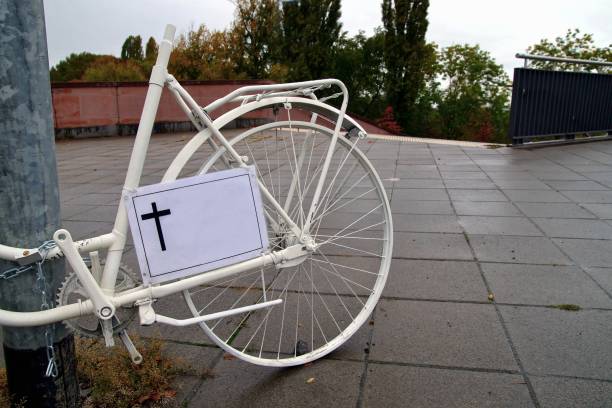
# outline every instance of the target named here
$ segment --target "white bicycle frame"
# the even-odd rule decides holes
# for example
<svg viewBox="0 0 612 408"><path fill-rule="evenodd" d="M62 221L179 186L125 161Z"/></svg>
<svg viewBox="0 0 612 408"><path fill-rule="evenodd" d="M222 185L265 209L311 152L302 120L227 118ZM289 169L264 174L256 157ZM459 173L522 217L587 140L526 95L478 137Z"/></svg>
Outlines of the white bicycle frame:
<svg viewBox="0 0 612 408"><path fill-rule="evenodd" d="M225 153L242 166L247 166L246 162L233 148L219 130L236 116L265 107L282 104L308 107L312 112L325 111L337 116L333 135L314 194L312 204L308 212L304 228L300 229L291 219L281 204L276 201L260 180L259 184L264 200L271 204L294 234L299 237L300 243L281 250L264 254L256 258L176 281L156 286L142 286L119 293L114 292L119 266L126 243L128 221L125 207L120 203L112 232L92 238L74 242L67 230L58 230L53 238L57 245L47 253L47 259L65 255L90 299L85 301L34 312L19 312L0 310L0 325L19 327L43 325L92 314L103 320L111 319L117 307L134 304L140 305L141 324L151 324L157 322L180 326L188 325L271 306L281 303L280 299L184 320L178 320L156 314L150 306L151 300L163 297L263 266L283 264L307 255L315 246L308 234L310 225L317 208L334 149L342 127L358 130L360 137L366 132L356 123L345 115L348 99L347 89L341 81L331 79L285 84L261 85L243 87L202 108L172 76L167 73L167 65L172 51L175 27L168 24L160 44L156 64L153 69L122 192L131 191L139 186L148 147L163 88L167 85L179 105L199 131L177 156L163 177L162 182L175 179L183 166L199 146L206 142L219 149L217 142L225 149ZM0 244L0 258L25 264L32 263L42 258L36 249L17 248ZM98 284L83 261L81 253L89 253L101 249L108 249L105 266ZM340 88L343 99L339 110L317 100L313 93L313 88L322 89L333 85ZM242 104L213 121L207 114L228 103Z"/></svg>

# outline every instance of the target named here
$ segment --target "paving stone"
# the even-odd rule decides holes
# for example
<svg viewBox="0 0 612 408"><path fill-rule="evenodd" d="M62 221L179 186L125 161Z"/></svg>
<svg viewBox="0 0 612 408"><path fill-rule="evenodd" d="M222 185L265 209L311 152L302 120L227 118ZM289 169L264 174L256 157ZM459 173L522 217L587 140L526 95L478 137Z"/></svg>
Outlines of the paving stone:
<svg viewBox="0 0 612 408"><path fill-rule="evenodd" d="M592 214L575 204L571 203L531 203L519 202L514 204L527 216L530 217L565 218L595 218Z"/></svg>
<svg viewBox="0 0 612 408"><path fill-rule="evenodd" d="M404 155L400 153L400 156L398 157L397 164L400 165L423 164L434 164L433 158L423 155L424 156Z"/></svg>
<svg viewBox="0 0 612 408"><path fill-rule="evenodd" d="M120 197L123 188L123 184L101 184L103 185L98 184L99 187L98 192L104 194L116 194Z"/></svg>
<svg viewBox="0 0 612 408"><path fill-rule="evenodd" d="M74 216L92 209L94 207L86 205L70 205L62 202L60 213L63 220L73 220Z"/></svg>
<svg viewBox="0 0 612 408"><path fill-rule="evenodd" d="M440 179L440 176L437 170L403 170L395 173L395 177L402 178L425 179Z"/></svg>
<svg viewBox="0 0 612 408"><path fill-rule="evenodd" d="M569 302L594 307L609 307L612 290L612 240L508 236L503 233L534 232L528 219L521 216L575 220L538 221L551 235L602 236L612 224L612 172L602 164L612 164L612 143L555 147L533 151L510 149L487 150L423 144L377 142L364 145L382 177L398 181L384 181L388 192L393 192L392 208L397 231L406 228L444 233L395 233L394 256L404 259L394 259L384 295L389 297L377 311L374 326L367 324L327 359L305 368L272 371L235 360L221 360L221 376L202 381L189 374L178 379L180 404L187 393L202 384L190 406L328 405L356 406L364 356L371 357L363 398L363 406L530 406L530 400L521 376L468 370L517 370L492 305L461 303L482 301L488 295L468 243L455 222L454 209L474 231L484 231L487 235L469 235L470 242L498 301L541 304ZM541 376L547 374L612 379L609 346L611 316L609 311L589 310L573 313L538 307L501 307L513 341L535 387L542 407L611 405L609 382ZM77 239L110 232L134 138L104 138L57 143L57 152L64 223ZM209 364L221 353L197 326L178 329L170 326L143 328L135 324L134 331L195 345L168 344L171 350L198 364ZM159 181L170 160L192 134L153 136L142 182ZM154 305L159 313L178 318L192 317L180 295L162 299ZM367 212L369 203L364 200L362 205L349 205L340 212L344 218ZM372 258L351 258L345 265L361 267L376 263ZM124 261L137 270L137 261L129 245ZM409 363L458 367L454 369L401 366ZM371 349L368 340L373 329L380 338ZM571 263L580 263L599 286ZM501 217L519 222L517 227L496 220ZM353 277L351 269L342 269L342 275ZM195 162L187 167L193 172L200 166ZM305 380L315 376L315 384L306 385ZM422 301L394 300L403 297ZM555 244L572 257L568 259ZM386 363L376 363L375 356Z"/></svg>
<svg viewBox="0 0 612 408"><path fill-rule="evenodd" d="M441 174L443 179L450 180L488 180L487 174L483 172L479 171L467 172L458 172L442 171L441 169Z"/></svg>
<svg viewBox="0 0 612 408"><path fill-rule="evenodd" d="M573 260L583 266L607 267L612 265L612 251L610 251L611 245L610 241L606 240L574 239L564 238L562 239L554 239L553 241Z"/></svg>
<svg viewBox="0 0 612 408"><path fill-rule="evenodd" d="M520 190L509 190L504 190L505 194L514 202L540 202L551 203L568 202L569 200L559 193L554 191L542 191Z"/></svg>
<svg viewBox="0 0 612 408"><path fill-rule="evenodd" d="M431 368L387 365L370 363L368 367L368 376L364 391L363 402L364 407L499 407L528 407L532 406L528 390L521 376L509 374L475 372L456 370L447 370Z"/></svg>
<svg viewBox="0 0 612 408"><path fill-rule="evenodd" d="M214 377L205 380L190 403L188 407L264 407L310 407L314 406L355 407L359 392L359 385L363 369L363 363L326 360L317 361L311 365L287 369L260 367L237 360L221 360L213 371ZM310 378L314 378L313 383L306 383Z"/></svg>
<svg viewBox="0 0 612 408"><path fill-rule="evenodd" d="M588 310L570 312L556 309L527 307L499 306L512 339L526 371L530 373L544 375L548 374L605 379L612 380L612 355L609 351L610 339L612 335L612 327L609 323L612 316L612 311Z"/></svg>
<svg viewBox="0 0 612 408"><path fill-rule="evenodd" d="M447 161L446 163L443 161L438 161L438 166L440 171L449 172L476 172L482 170L478 166L468 161Z"/></svg>
<svg viewBox="0 0 612 408"><path fill-rule="evenodd" d="M79 240L93 237L99 235L111 232L112 230L112 223L104 222L78 221L73 221L67 220L61 222L61 228L68 230L72 236L73 240Z"/></svg>
<svg viewBox="0 0 612 408"><path fill-rule="evenodd" d="M511 217L459 216L459 222L468 234L510 235L531 236L541 236L542 234L527 218Z"/></svg>
<svg viewBox="0 0 612 408"><path fill-rule="evenodd" d="M420 259L461 260L469 260L473 259L470 249L465 238L462 234L446 234L424 233L398 233L394 234L394 242L393 257Z"/></svg>
<svg viewBox="0 0 612 408"><path fill-rule="evenodd" d="M469 179L464 179L458 180L452 179L454 180L446 180L445 182L446 188L451 189L494 189L497 187L491 181L487 180Z"/></svg>
<svg viewBox="0 0 612 408"><path fill-rule="evenodd" d="M493 305L483 304L470 304L422 301L382 300L378 305L370 356L371 360L463 367L515 370L517 366L503 332Z"/></svg>
<svg viewBox="0 0 612 408"><path fill-rule="evenodd" d="M458 201L454 201L453 205L458 215L467 215L490 216L521 216L521 214L513 204L508 202L480 202Z"/></svg>
<svg viewBox="0 0 612 408"><path fill-rule="evenodd" d="M425 164L427 165L419 164L412 164L410 165L398 165L396 169L396 174L399 175L404 172L421 171L437 171L437 168L435 164Z"/></svg>
<svg viewBox="0 0 612 408"><path fill-rule="evenodd" d="M612 406L612 383L608 382L566 378L542 377L532 376L531 381L533 385L539 401L542 408L574 408L578 406L603 408Z"/></svg>
<svg viewBox="0 0 612 408"><path fill-rule="evenodd" d="M495 296L497 302L504 303L542 305L574 304L584 307L612 308L612 299L602 290L585 274L578 267L558 266L546 266L503 264L482 264L483 271Z"/></svg>
<svg viewBox="0 0 612 408"><path fill-rule="evenodd" d="M109 194L91 193L89 194L81 195L70 200L69 203L71 205L113 205L117 206L119 202L120 196L113 194Z"/></svg>
<svg viewBox="0 0 612 408"><path fill-rule="evenodd" d="M511 189L534 190L540 190L544 191L546 190L550 190L550 187L538 180L506 180L502 179L500 180L496 180L495 183L499 188L506 189Z"/></svg>
<svg viewBox="0 0 612 408"><path fill-rule="evenodd" d="M431 179L417 179L399 178L395 177L396 181L394 183L394 188L408 188L419 189L423 188L432 189L443 189L444 185L441 180Z"/></svg>
<svg viewBox="0 0 612 408"><path fill-rule="evenodd" d="M612 204L582 204L582 208L583 207L602 219L612 219Z"/></svg>
<svg viewBox="0 0 612 408"><path fill-rule="evenodd" d="M87 206L88 209L77 213L68 219L76 221L89 221L110 222L114 222L115 218L117 214L118 208L114 206Z"/></svg>
<svg viewBox="0 0 612 408"><path fill-rule="evenodd" d="M398 214L432 214L449 215L454 213L453 209L449 201L418 201L406 200L402 201L398 200L393 200L391 203L391 207L394 217Z"/></svg>
<svg viewBox="0 0 612 408"><path fill-rule="evenodd" d="M392 262L387 283L382 296L417 299L428 299L485 301L488 294L476 263L472 262L404 260L397 259Z"/></svg>
<svg viewBox="0 0 612 408"><path fill-rule="evenodd" d="M494 180L494 182L505 180L533 180L537 181L538 179L533 175L526 171L522 171L515 168L512 168L515 170L501 171L487 171L487 176Z"/></svg>
<svg viewBox="0 0 612 408"><path fill-rule="evenodd" d="M612 295L612 268L604 268L590 267L592 268L587 268L587 272L606 290Z"/></svg>
<svg viewBox="0 0 612 408"><path fill-rule="evenodd" d="M498 202L508 201L506 197L498 190L484 190L462 189L452 189L448 191L452 201L471 201L469 202L487 201L491 202L500 201Z"/></svg>
<svg viewBox="0 0 612 408"><path fill-rule="evenodd" d="M608 172L612 170L612 167L604 165L591 162L590 164L567 165L567 167L579 173L602 172Z"/></svg>
<svg viewBox="0 0 612 408"><path fill-rule="evenodd" d="M608 188L596 182L589 180L583 180L579 181L547 181L546 183L550 186L556 190L571 190L578 191L589 190L593 191L598 190L608 190Z"/></svg>
<svg viewBox="0 0 612 408"><path fill-rule="evenodd" d="M532 174L542 180L563 181L574 181L587 180L587 178L581 175L571 171L555 170L547 171L549 170L542 170L540 171L533 171Z"/></svg>
<svg viewBox="0 0 612 408"><path fill-rule="evenodd" d="M164 351L169 355L177 359L184 369L173 382L174 388L177 392L175 400L179 405L187 402L186 399L191 395L195 388L199 386L203 378L212 375L212 366L220 356L223 353L221 349L214 347L207 347L197 346L167 342L164 346Z"/></svg>
<svg viewBox="0 0 612 408"><path fill-rule="evenodd" d="M544 232L547 236L561 238L579 238L602 239L612 240L612 225L600 220L572 219L550 218L532 218L532 221L536 223Z"/></svg>
<svg viewBox="0 0 612 408"><path fill-rule="evenodd" d="M393 226L395 231L420 232L433 232L456 233L462 232L461 226L459 225L456 217L448 215L433 215L411 214L395 214L393 217Z"/></svg>
<svg viewBox="0 0 612 408"><path fill-rule="evenodd" d="M425 200L430 201L432 200L437 201L448 201L449 197L444 189L395 189L393 197L393 201L397 201L401 202L406 201L421 201Z"/></svg>
<svg viewBox="0 0 612 408"><path fill-rule="evenodd" d="M543 237L519 237L487 235L469 235L470 242L478 260L488 262L526 263L537 264L564 265L571 265L572 261L565 256L553 243L549 238Z"/></svg>
<svg viewBox="0 0 612 408"><path fill-rule="evenodd" d="M612 191L561 191L562 194L575 202L582 203L587 203L612 204Z"/></svg>

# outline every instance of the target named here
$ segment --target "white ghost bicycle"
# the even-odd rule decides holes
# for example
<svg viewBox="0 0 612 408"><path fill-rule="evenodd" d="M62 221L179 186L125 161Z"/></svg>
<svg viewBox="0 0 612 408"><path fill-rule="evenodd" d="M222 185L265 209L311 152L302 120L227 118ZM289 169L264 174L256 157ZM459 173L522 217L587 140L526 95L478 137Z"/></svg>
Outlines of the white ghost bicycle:
<svg viewBox="0 0 612 408"><path fill-rule="evenodd" d="M17 262L24 268L54 257L64 256L72 271L60 290L56 306L48 310L30 312L0 311L0 324L8 326L35 326L64 321L83 334L104 336L110 344L114 335L119 335L130 350L125 328L133 317L139 316L141 324L163 323L178 326L197 324L213 342L238 358L258 365L287 366L303 364L326 355L347 341L369 317L381 295L391 262L393 239L391 212L383 183L358 145L368 146L364 129L345 113L348 100L347 90L341 81L330 79L295 83L249 86L241 88L202 108L167 70L175 29L170 24L166 29L152 73L123 189L124 196L138 187L162 91L166 87L198 131L177 155L163 177L162 184L191 176L239 168L254 168L268 235L268 246L253 258L167 282L142 284L121 263L128 232L128 215L125 206L120 203L112 232L73 243L70 233L63 229L56 232L51 243L37 248L18 248L0 245L0 258ZM154 310L154 301L181 292L193 316L182 320L161 315ZM263 117L276 117L275 121L252 127L228 139L223 135L228 126L255 112L264 112ZM335 108L324 101L331 97L342 98L341 109ZM225 111L214 120L208 115L213 111ZM106 251L105 262L100 262L97 251ZM141 358L132 348L132 357L136 362ZM322 91L327 97L319 99L314 94Z"/></svg>

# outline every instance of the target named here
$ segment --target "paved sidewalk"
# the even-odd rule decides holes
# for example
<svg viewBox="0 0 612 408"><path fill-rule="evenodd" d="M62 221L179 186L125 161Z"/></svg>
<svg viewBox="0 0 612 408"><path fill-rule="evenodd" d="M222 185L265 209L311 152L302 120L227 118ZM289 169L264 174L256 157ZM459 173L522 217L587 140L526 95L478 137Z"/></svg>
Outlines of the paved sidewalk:
<svg viewBox="0 0 612 408"><path fill-rule="evenodd" d="M195 327L181 329L164 327L135 330L145 335L160 335L167 339L170 349L199 367L210 368L211 377L204 379L186 376L180 379L179 398L188 407L330 406L339 407L529 407L612 407L612 141L532 150L496 149L376 140L362 145L388 187L394 216L395 236L394 259L385 291L370 324L363 327L349 342L328 357L308 366L283 370L262 368L228 358ZM64 141L57 144L64 226L79 238L110 231L133 140L127 137ZM154 136L142 184L157 183L171 160L190 136L183 134ZM179 318L189 316L180 296L161 300L156 308L174 311ZM562 304L580 305L581 311L573 312L549 307ZM129 247L124 260L137 270L134 252Z"/></svg>

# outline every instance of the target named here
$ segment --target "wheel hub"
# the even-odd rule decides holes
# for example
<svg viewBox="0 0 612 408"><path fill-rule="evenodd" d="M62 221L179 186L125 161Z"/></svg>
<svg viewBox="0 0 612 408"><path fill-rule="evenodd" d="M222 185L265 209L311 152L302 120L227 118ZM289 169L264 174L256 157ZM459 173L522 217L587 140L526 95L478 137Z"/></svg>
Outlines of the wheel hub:
<svg viewBox="0 0 612 408"><path fill-rule="evenodd" d="M289 233L284 238L283 242L284 242L286 246L283 250L283 256L279 263L276 264L277 269L279 269L297 266L304 262L317 248L313 238L307 234L300 239L294 233Z"/></svg>

